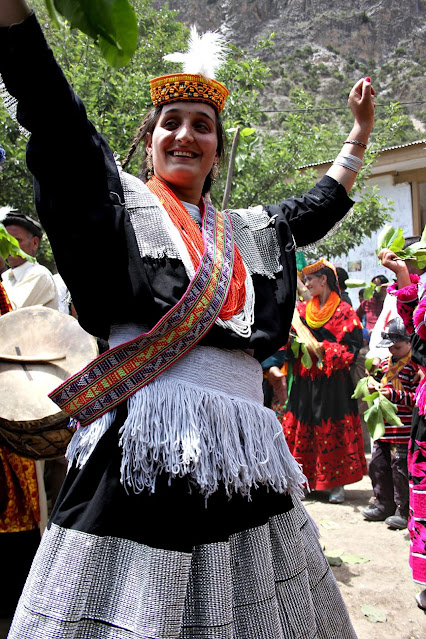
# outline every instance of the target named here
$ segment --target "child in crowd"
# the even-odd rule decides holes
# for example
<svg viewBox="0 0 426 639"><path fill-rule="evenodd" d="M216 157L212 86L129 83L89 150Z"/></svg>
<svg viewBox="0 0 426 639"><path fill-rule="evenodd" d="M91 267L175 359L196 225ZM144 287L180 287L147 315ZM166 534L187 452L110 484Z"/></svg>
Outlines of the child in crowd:
<svg viewBox="0 0 426 639"><path fill-rule="evenodd" d="M382 341L376 346L389 348L390 356L381 361L373 376L380 381L379 391L397 407L397 413L404 426L393 426L386 423L384 436L375 441L369 468L369 475L373 484L374 502L362 512L365 519L373 521L384 521L392 529L403 529L407 528L409 508L409 488L407 459L415 392L417 384L419 366L411 360L411 349L410 338L400 317L390 320L382 335ZM376 389L372 386L371 391Z"/></svg>

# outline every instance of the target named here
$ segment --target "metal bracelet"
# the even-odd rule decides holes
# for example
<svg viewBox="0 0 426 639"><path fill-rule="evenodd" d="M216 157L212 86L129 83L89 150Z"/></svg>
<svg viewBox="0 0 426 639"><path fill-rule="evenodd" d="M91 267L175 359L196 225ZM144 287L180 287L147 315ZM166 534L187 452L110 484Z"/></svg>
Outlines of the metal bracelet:
<svg viewBox="0 0 426 639"><path fill-rule="evenodd" d="M358 157L351 154L345 154L341 153L335 158L334 164L342 166L357 173L358 173L361 168L363 163L362 159L358 158Z"/></svg>
<svg viewBox="0 0 426 639"><path fill-rule="evenodd" d="M349 139L344 142L344 144L351 144L360 146L364 148L365 149L367 149L367 144L364 143L357 140Z"/></svg>

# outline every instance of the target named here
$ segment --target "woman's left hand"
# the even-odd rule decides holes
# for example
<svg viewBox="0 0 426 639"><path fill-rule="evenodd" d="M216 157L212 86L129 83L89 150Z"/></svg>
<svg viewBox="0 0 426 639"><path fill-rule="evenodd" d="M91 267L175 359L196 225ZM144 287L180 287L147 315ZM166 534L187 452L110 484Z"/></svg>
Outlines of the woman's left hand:
<svg viewBox="0 0 426 639"><path fill-rule="evenodd" d="M355 127L357 124L360 128L359 134L369 136L374 123L375 95L375 91L371 83L370 78L364 78L366 79L361 79L355 84L350 93L348 99L348 103L355 119Z"/></svg>

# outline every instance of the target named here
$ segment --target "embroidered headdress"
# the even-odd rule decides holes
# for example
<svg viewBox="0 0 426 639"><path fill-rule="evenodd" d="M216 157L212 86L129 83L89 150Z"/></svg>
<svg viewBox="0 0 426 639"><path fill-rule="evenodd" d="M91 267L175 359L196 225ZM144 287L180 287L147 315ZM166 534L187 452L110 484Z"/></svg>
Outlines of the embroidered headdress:
<svg viewBox="0 0 426 639"><path fill-rule="evenodd" d="M324 258L320 258L320 259L313 263L309 265L303 267L302 270L303 274L306 275L312 274L320 270L324 267L330 268L333 272L338 282L338 278L337 273L335 266Z"/></svg>
<svg viewBox="0 0 426 639"><path fill-rule="evenodd" d="M223 36L215 32L207 32L200 36L193 25L191 32L187 53L175 53L167 55L163 58L169 61L183 63L183 72L158 77L150 80L151 98L155 107L178 100L202 101L210 104L220 113L224 106L225 101L229 93L226 87L215 79L216 72L224 61L225 55L226 43Z"/></svg>

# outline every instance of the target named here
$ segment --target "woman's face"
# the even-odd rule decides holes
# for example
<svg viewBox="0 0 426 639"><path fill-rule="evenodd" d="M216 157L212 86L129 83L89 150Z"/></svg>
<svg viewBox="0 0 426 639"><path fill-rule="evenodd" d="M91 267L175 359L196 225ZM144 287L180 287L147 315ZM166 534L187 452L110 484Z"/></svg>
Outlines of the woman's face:
<svg viewBox="0 0 426 639"><path fill-rule="evenodd" d="M323 275L310 274L305 277L305 284L309 291L312 297L320 295L324 290L324 286L326 281L326 277L327 276Z"/></svg>
<svg viewBox="0 0 426 639"><path fill-rule="evenodd" d="M196 102L177 101L163 107L161 114L152 135L148 133L146 137L146 150L152 157L155 176L167 184L180 199L197 204L199 203L204 182L213 165L218 162L217 145L218 145L215 110L210 105Z"/></svg>

